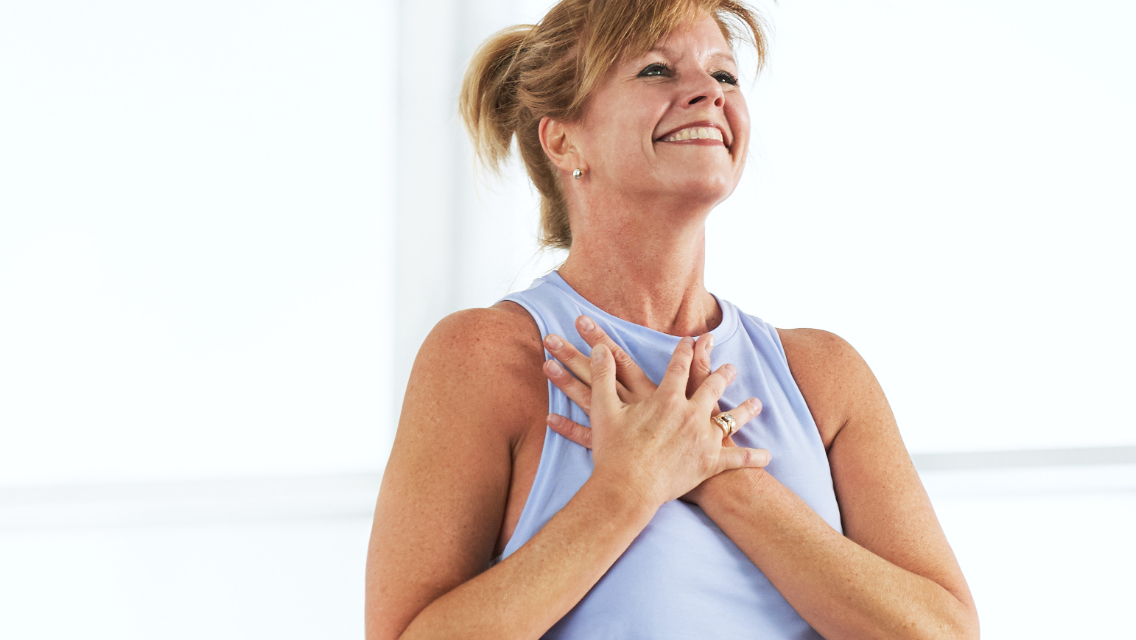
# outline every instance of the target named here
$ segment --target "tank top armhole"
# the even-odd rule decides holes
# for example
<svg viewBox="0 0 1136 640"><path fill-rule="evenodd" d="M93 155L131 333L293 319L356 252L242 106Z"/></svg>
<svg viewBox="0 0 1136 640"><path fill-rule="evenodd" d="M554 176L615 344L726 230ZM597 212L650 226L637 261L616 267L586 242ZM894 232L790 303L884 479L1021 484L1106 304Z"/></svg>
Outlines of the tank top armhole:
<svg viewBox="0 0 1136 640"><path fill-rule="evenodd" d="M512 294L501 299L501 301L511 302L521 307L530 315L537 327L542 341L547 334L547 328L543 318L540 315L526 300L518 294ZM545 354L549 353L545 349Z"/></svg>
<svg viewBox="0 0 1136 640"><path fill-rule="evenodd" d="M520 535L525 534L523 538L526 542L536 532L529 532L538 500L543 500L544 484L541 472L546 463L550 448L558 435L546 425L544 441L538 467L517 524L508 542L500 555L492 559L489 566L491 568L516 551L524 543L516 544ZM527 311L537 325L542 343L548 332L547 323L531 302L525 299L522 292L516 292L501 299L517 304ZM546 414L553 411L553 393L555 388L549 380L547 384L548 392ZM545 359L552 359L551 354L546 349L543 352Z"/></svg>
<svg viewBox="0 0 1136 640"><path fill-rule="evenodd" d="M752 320L763 327L778 351L783 367L773 373L779 377L780 384L790 402L798 412L799 419L801 423L810 427L820 442L820 434L811 410L805 397L794 377L778 330L771 324L754 316L747 316Z"/></svg>
<svg viewBox="0 0 1136 640"><path fill-rule="evenodd" d="M789 365L786 353L784 349L778 329L772 325L763 321L762 321L772 338L781 356L782 360L788 368Z"/></svg>

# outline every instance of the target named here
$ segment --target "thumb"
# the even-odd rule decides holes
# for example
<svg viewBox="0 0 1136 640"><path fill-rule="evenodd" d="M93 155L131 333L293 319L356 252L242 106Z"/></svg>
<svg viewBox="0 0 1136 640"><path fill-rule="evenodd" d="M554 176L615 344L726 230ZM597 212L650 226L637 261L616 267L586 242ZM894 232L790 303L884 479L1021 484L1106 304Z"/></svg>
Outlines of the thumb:
<svg viewBox="0 0 1136 640"><path fill-rule="evenodd" d="M771 453L765 449L759 449L735 447L724 447L720 452L718 472L735 469L746 468L761 468L767 466L771 460Z"/></svg>
<svg viewBox="0 0 1136 640"><path fill-rule="evenodd" d="M605 413L611 413L617 410L622 404L618 396L616 385L616 367L614 358L607 346L603 344L598 344L592 350L590 362L591 378L592 407L594 412L598 407Z"/></svg>

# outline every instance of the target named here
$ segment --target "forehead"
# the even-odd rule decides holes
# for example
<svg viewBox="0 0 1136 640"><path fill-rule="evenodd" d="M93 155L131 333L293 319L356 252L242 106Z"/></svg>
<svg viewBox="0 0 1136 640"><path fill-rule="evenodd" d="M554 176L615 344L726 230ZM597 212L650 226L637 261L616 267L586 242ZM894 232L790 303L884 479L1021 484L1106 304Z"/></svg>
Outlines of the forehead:
<svg viewBox="0 0 1136 640"><path fill-rule="evenodd" d="M708 14L702 13L699 19L681 25L659 40L643 55L656 53L671 59L679 59L692 55L698 58L731 63L735 62L732 49L718 22Z"/></svg>

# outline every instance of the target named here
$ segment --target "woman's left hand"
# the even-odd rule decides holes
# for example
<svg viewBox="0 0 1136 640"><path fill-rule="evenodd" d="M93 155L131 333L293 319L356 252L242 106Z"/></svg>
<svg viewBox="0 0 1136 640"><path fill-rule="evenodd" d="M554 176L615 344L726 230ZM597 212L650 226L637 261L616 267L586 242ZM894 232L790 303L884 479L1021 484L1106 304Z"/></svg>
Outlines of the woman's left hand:
<svg viewBox="0 0 1136 640"><path fill-rule="evenodd" d="M549 334L544 341L544 347L556 358L545 362L543 370L548 378L574 402L590 415L591 394L590 359L556 334ZM581 336L591 348L603 343L612 351L617 367L617 394L626 403L640 402L651 396L657 387L638 366L631 357L586 316L579 316L576 321L576 327ZM713 335L707 332L697 339L687 387L687 397L691 396L711 373L710 353L713 348ZM548 426L562 436L591 450L591 429L562 416L552 414ZM750 399L729 411L739 429L761 412L761 403L756 397ZM698 504L704 482L680 498L685 501ZM723 438L723 447L737 446L729 436ZM720 409L714 409L713 415L720 413Z"/></svg>

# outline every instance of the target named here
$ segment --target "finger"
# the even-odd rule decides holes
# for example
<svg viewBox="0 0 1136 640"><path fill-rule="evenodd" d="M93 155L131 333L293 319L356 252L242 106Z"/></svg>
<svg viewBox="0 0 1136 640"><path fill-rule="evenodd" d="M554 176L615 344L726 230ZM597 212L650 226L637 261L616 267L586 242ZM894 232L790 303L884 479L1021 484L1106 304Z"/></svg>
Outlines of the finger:
<svg viewBox="0 0 1136 640"><path fill-rule="evenodd" d="M545 348L571 372L581 382L587 386L591 387L591 367L589 357L584 355L571 344L554 334L549 334L544 341ZM617 388L618 394L623 401L630 402L635 399L618 379L618 362L617 364Z"/></svg>
<svg viewBox="0 0 1136 640"><path fill-rule="evenodd" d="M591 429L569 419L557 414L549 414L547 419L548 425L553 431L575 443L590 449L592 448L592 433Z"/></svg>
<svg viewBox="0 0 1136 640"><path fill-rule="evenodd" d="M694 355L686 391L687 397L691 398L699 387L712 372L710 354L714 345L714 336L708 333L699 337L695 344Z"/></svg>
<svg viewBox="0 0 1136 640"><path fill-rule="evenodd" d="M601 344L593 348L591 356L592 396L592 406L598 411L602 411L606 414L611 414L616 412L622 404L617 394L615 374L615 364L610 351L606 346Z"/></svg>
<svg viewBox="0 0 1136 640"><path fill-rule="evenodd" d="M694 340L689 337L684 337L679 342L675 349L658 390L671 394L684 394L689 374L693 351Z"/></svg>
<svg viewBox="0 0 1136 640"><path fill-rule="evenodd" d="M582 315L576 319L576 327L588 345L593 347L599 344L604 344L611 350L616 363L617 371L617 379L627 389L638 397L646 397L652 394L657 387L635 362L632 357L609 337L602 329L586 316Z"/></svg>
<svg viewBox="0 0 1136 640"><path fill-rule="evenodd" d="M586 385L591 386L591 369L590 358L583 354L572 345L555 334L549 334L544 341L545 348L570 371Z"/></svg>
<svg viewBox="0 0 1136 640"><path fill-rule="evenodd" d="M587 413L591 411L592 392L590 388L558 364L556 360L546 360L543 369L545 374L553 383L558 388L571 400Z"/></svg>
<svg viewBox="0 0 1136 640"><path fill-rule="evenodd" d="M727 387L736 377L736 368L731 364L727 363L720 367L703 382L690 399L704 409L708 414L717 406L717 402Z"/></svg>
<svg viewBox="0 0 1136 640"><path fill-rule="evenodd" d="M735 407L726 411L734 418L737 431L760 413L762 406L760 401L756 398L751 398Z"/></svg>
<svg viewBox="0 0 1136 640"><path fill-rule="evenodd" d="M736 447L723 447L720 454L717 473L733 469L765 467L771 462L771 453L765 449L759 449Z"/></svg>

